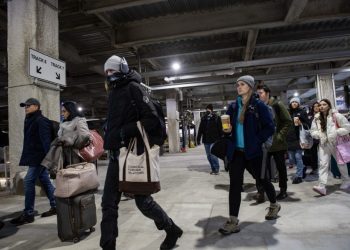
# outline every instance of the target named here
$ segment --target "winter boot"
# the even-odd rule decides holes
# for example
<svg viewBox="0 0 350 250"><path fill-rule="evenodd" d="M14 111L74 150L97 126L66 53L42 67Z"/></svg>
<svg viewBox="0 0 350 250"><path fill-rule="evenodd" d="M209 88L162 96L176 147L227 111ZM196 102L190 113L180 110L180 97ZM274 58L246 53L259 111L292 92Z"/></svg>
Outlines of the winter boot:
<svg viewBox="0 0 350 250"><path fill-rule="evenodd" d="M160 246L160 250L169 250L176 246L177 239L181 237L183 233L182 229L177 226L173 221L172 224L169 228L165 229L166 233L166 237L165 239Z"/></svg>

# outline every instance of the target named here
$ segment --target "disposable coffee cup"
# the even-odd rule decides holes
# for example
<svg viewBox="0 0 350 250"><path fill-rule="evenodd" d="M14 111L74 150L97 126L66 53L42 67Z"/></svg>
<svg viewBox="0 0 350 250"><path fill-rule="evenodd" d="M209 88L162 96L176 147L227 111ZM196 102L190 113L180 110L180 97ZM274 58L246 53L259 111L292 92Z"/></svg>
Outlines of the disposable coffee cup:
<svg viewBox="0 0 350 250"><path fill-rule="evenodd" d="M223 115L222 114L221 119L223 130L228 130L230 127L230 116L228 115Z"/></svg>

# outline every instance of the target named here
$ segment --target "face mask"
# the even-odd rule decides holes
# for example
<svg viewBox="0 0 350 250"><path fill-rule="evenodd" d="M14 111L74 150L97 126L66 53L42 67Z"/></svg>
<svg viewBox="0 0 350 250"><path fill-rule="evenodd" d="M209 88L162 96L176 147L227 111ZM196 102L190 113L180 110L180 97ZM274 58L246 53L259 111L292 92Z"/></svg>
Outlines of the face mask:
<svg viewBox="0 0 350 250"><path fill-rule="evenodd" d="M126 75L120 72L116 72L112 74L107 76L106 79L106 80L109 85L113 84L117 84L126 78Z"/></svg>

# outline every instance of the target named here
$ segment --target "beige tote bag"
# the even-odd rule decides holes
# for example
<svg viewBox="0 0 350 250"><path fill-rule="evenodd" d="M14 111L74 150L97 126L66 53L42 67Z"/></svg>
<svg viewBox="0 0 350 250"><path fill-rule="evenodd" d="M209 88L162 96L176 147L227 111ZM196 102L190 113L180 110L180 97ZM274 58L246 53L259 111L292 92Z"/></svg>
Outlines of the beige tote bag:
<svg viewBox="0 0 350 250"><path fill-rule="evenodd" d="M137 155L136 151L137 145L137 141L134 137L130 142L128 148L124 147L120 149L119 162L119 190L123 192L146 195L155 193L160 191L160 178L159 155L160 146L154 145L151 149L150 147L147 135L143 127L138 120L137 126L142 136L143 141L145 146L143 154Z"/></svg>

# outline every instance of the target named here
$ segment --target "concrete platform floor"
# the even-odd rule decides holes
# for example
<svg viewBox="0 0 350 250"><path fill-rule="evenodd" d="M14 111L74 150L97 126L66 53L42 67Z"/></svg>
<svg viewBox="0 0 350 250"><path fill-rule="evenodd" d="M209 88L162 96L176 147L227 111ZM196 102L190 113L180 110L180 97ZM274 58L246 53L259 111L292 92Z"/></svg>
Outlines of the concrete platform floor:
<svg viewBox="0 0 350 250"><path fill-rule="evenodd" d="M321 197L311 190L316 181L306 181L297 185L292 185L290 180L288 191L290 197L281 202L282 206L278 220L269 222L264 219L268 202L257 206L252 198L255 192L254 181L247 172L245 176L245 190L242 194L242 201L240 215L241 229L240 233L224 237L219 234L217 230L225 221L228 214L228 188L229 180L228 175L223 169L218 176L209 175L209 168L203 146L194 149L190 149L188 153L170 154L161 157L162 169L162 191L154 195L155 199L184 231L184 235L178 242L177 250L203 249L207 250L222 249L314 249L337 249L350 250L350 194L339 190L340 181L329 176L329 195ZM56 217L42 218L38 215L34 223L17 227L12 225L7 221L23 209L23 196L16 196L0 197L0 218L6 221L6 225L0 232L0 249L4 250L73 249L82 249L86 250L99 249L101 210L100 205L103 185L106 169L106 162L100 162L99 173L102 186L96 195L98 222L95 232L87 236L78 243L62 242L57 238ZM165 232L157 230L153 222L143 216L137 209L133 200L121 201L120 208L119 230L120 235L117 241L117 248L123 250L157 250L165 236ZM36 201L36 208L40 214L49 208L48 200L44 197L38 197ZM295 169L287 170L291 177Z"/></svg>

